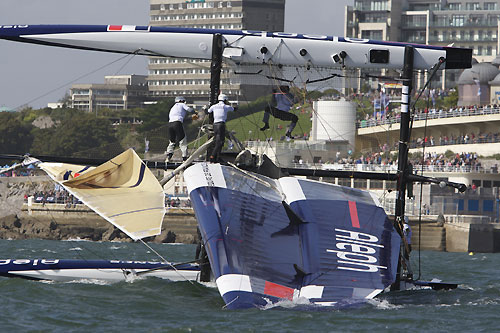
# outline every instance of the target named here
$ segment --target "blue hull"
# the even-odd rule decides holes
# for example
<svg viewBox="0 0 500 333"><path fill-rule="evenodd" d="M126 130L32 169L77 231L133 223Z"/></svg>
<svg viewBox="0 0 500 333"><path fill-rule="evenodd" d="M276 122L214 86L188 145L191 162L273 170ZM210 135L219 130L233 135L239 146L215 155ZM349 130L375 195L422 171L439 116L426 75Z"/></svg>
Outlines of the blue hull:
<svg viewBox="0 0 500 333"><path fill-rule="evenodd" d="M311 181L287 178L276 181L265 177L237 174L232 168L212 164L203 166L194 166L186 171L190 195L216 282L228 309L260 307L283 300L329 306L372 298L394 282L400 245L400 238L382 208L378 206L368 192Z"/></svg>

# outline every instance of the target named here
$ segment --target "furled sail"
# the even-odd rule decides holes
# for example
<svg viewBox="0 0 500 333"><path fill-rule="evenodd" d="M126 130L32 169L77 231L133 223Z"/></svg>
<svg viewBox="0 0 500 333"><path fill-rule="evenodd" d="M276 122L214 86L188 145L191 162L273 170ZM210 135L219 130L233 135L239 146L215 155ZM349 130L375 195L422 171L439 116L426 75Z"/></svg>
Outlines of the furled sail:
<svg viewBox="0 0 500 333"><path fill-rule="evenodd" d="M97 167L90 167L78 165L59 163L40 163L39 167L45 171L49 176L101 216L135 240L160 234L165 211L165 202L163 189L156 178L139 157L132 148L105 163Z"/></svg>

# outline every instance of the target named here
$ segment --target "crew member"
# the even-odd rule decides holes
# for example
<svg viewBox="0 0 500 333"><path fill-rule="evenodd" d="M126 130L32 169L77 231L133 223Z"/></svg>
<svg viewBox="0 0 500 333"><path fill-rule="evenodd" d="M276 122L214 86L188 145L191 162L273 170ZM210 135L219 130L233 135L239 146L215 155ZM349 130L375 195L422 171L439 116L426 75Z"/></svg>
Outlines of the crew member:
<svg viewBox="0 0 500 333"><path fill-rule="evenodd" d="M224 94L219 94L218 99L219 103L215 104L209 108L208 113L213 113L214 121L213 127L214 133L214 137L215 143L214 148L209 158L210 162L218 162L223 145L224 147L225 137L225 131L226 129L225 124L227 117L227 113L235 110L230 104L229 106L228 97Z"/></svg>
<svg viewBox="0 0 500 333"><path fill-rule="evenodd" d="M278 92L273 92L273 98L272 105L268 105L265 109L264 117L263 118L264 126L259 130L263 131L269 128L269 117L270 115L281 120L288 121L292 121L288 127L286 134L288 138L292 138L292 132L296 125L299 118L294 114L290 112L290 110L294 103L295 99L294 95L290 93L289 87L285 85L281 86Z"/></svg>
<svg viewBox="0 0 500 333"><path fill-rule="evenodd" d="M167 150L167 157L166 161L169 162L172 158L175 146L179 145L182 153L182 157L184 161L187 159L187 140L184 129L183 122L187 112L194 112L193 119L197 119L197 113L191 108L187 105L184 97L179 96L175 98L175 104L171 109L169 113L169 144Z"/></svg>

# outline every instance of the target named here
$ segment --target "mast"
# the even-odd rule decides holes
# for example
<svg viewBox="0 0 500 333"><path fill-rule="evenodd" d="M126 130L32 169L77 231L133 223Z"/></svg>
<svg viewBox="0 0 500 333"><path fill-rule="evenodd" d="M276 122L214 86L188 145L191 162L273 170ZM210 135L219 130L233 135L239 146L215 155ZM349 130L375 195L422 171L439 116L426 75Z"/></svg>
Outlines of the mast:
<svg viewBox="0 0 500 333"><path fill-rule="evenodd" d="M220 92L220 82L222 66L223 56L223 39L222 34L218 33L213 35L212 50L211 67L210 90L210 94L209 105L211 106L217 103L217 98Z"/></svg>
<svg viewBox="0 0 500 333"><path fill-rule="evenodd" d="M398 191L396 203L396 220L399 221L403 219L405 207L405 198L406 186L408 179L408 154L410 115L409 109L411 96L413 75L414 48L411 46L405 46L404 63L402 78L403 82L402 93L401 114L400 133L398 159Z"/></svg>
<svg viewBox="0 0 500 333"><path fill-rule="evenodd" d="M209 107L217 103L218 96L220 92L220 83L223 60L223 37L219 32L213 35L211 65L210 92ZM200 239L201 244L200 263L200 282L209 282L211 278L211 269L204 243L204 239ZM208 162L209 156L213 149L214 143L213 141L207 149L206 159ZM210 124L213 124L213 113L209 113L209 120Z"/></svg>
<svg viewBox="0 0 500 333"><path fill-rule="evenodd" d="M394 226L400 235L402 240L397 270L396 281L391 289L399 291L403 268L408 271L409 267L409 248L404 234L403 227L405 208L405 198L408 181L412 181L409 178L408 153L410 130L410 103L413 80L414 58L414 48L411 46L405 46L404 55L404 63L402 77L403 86L402 91L400 134L398 157L397 184L397 193Z"/></svg>

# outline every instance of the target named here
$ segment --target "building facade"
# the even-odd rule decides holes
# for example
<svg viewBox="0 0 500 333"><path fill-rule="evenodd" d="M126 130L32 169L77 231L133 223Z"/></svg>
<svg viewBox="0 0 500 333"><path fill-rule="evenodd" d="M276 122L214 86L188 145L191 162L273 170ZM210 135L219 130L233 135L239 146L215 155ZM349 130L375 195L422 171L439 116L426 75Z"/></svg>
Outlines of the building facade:
<svg viewBox="0 0 500 333"><path fill-rule="evenodd" d="M488 62L493 60L498 53L499 48L498 39L500 11L500 1L482 0L355 0L353 7L347 6L346 12L345 35L351 37L377 39L446 46L464 47L473 49L473 56L480 62ZM455 87L460 71L447 71L444 78L440 77L443 88Z"/></svg>
<svg viewBox="0 0 500 333"><path fill-rule="evenodd" d="M150 0L150 26L218 29L251 30L284 31L284 20L285 0L250 0L228 1L198 0ZM150 57L148 67L149 71L148 82L150 92L155 96L170 96L183 95L195 102L206 103L210 93L210 60L193 60L158 57ZM271 89L267 86L246 83L228 67L224 66L221 78L221 91L229 95L231 99L241 99L252 100L268 92Z"/></svg>
<svg viewBox="0 0 500 333"><path fill-rule="evenodd" d="M102 109L124 110L143 107L143 104L146 100L148 93L148 89L146 81L147 76L143 75L119 75L117 76L106 76L104 84L78 84L72 85L70 91L72 107L76 109L85 110L91 112L97 112Z"/></svg>

